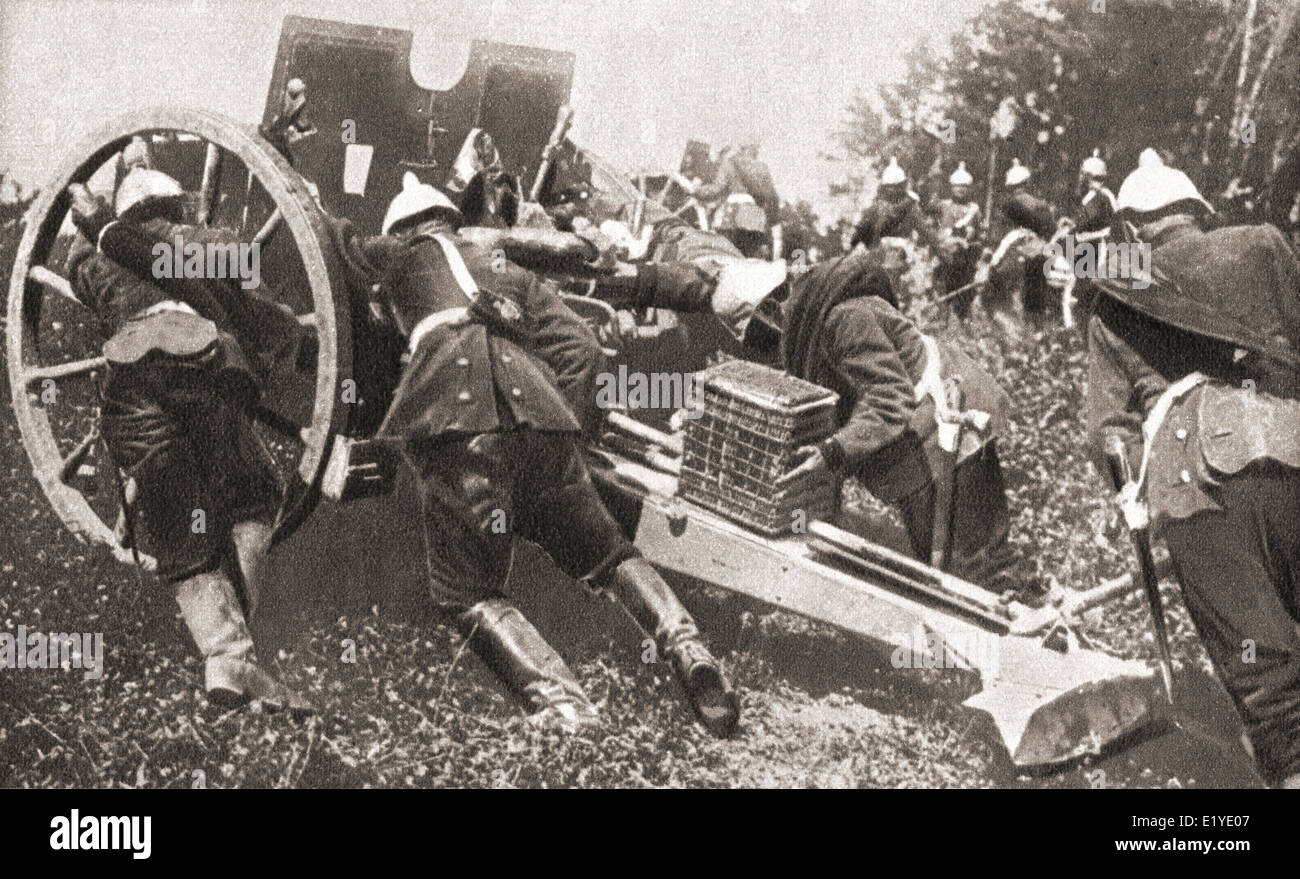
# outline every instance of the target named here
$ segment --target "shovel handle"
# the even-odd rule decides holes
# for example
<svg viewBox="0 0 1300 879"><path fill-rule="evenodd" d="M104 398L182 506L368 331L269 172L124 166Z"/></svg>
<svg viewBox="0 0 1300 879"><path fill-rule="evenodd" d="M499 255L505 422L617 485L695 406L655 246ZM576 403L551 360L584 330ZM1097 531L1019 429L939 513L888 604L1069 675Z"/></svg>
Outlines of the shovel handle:
<svg viewBox="0 0 1300 879"><path fill-rule="evenodd" d="M1173 704L1172 661L1162 600L1159 590L1159 580L1151 548L1149 531L1144 527L1130 529L1131 539L1139 565L1139 573L1148 604L1159 655L1159 667L1167 699ZM1122 440L1116 436L1110 436L1107 443L1106 459L1111 479L1117 491L1132 483L1131 466Z"/></svg>

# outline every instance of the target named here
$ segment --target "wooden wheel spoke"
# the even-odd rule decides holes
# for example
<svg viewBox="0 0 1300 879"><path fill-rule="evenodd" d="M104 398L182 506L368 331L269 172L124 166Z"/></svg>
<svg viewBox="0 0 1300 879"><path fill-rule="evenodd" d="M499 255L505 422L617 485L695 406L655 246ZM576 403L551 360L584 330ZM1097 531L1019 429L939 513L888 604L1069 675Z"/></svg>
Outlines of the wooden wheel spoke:
<svg viewBox="0 0 1300 879"><path fill-rule="evenodd" d="M260 246L266 242L279 226L283 218L283 215L279 207L277 206L260 229L253 237L252 241Z"/></svg>
<svg viewBox="0 0 1300 879"><path fill-rule="evenodd" d="M87 476L94 475L96 468L84 466L84 462L98 438L98 428L93 428L63 460L61 464L59 473L61 482L68 484L75 476Z"/></svg>
<svg viewBox="0 0 1300 879"><path fill-rule="evenodd" d="M84 307L84 305L74 293L70 283L66 279L54 272L42 266L33 266L28 272L28 277L32 280L70 300Z"/></svg>
<svg viewBox="0 0 1300 879"><path fill-rule="evenodd" d="M106 364L106 359L102 356L43 367L35 367L27 370L24 374L24 382L27 387L47 379L57 380L82 375L103 368Z"/></svg>
<svg viewBox="0 0 1300 879"><path fill-rule="evenodd" d="M307 313L296 315L299 324L306 327L315 327L317 322L315 312L307 312Z"/></svg>
<svg viewBox="0 0 1300 879"><path fill-rule="evenodd" d="M195 218L199 224L210 225L217 206L223 162L223 156L220 146L209 141L206 146L205 157Z"/></svg>

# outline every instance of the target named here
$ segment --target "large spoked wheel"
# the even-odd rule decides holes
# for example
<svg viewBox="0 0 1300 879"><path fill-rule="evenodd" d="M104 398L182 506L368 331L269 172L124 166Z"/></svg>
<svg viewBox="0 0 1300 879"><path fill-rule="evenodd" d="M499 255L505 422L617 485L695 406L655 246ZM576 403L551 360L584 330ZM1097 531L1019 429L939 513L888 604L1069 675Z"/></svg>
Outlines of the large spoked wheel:
<svg viewBox="0 0 1300 879"><path fill-rule="evenodd" d="M123 561L132 560L118 517L119 486L99 437L97 382L103 372L102 337L83 328L94 324L93 316L76 301L68 280L59 274L52 258L69 231L67 186L88 181L137 136L163 132L188 135L205 141L204 182L231 156L242 162L244 226L249 218L247 202L260 197L264 215L274 208L282 237L287 228L306 280L276 294L297 313L302 324L314 327L319 344L314 377L314 403L291 419L270 418L280 433L274 449L291 470L284 519L295 520L305 513L335 436L347 419L340 389L351 373L351 332L345 287L328 238L323 216L302 178L254 128L201 109L155 108L126 115L86 138L66 159L29 210L11 276L7 314L6 360L14 413L33 472L56 514L79 540L105 544ZM311 393L312 379L307 375L302 397Z"/></svg>

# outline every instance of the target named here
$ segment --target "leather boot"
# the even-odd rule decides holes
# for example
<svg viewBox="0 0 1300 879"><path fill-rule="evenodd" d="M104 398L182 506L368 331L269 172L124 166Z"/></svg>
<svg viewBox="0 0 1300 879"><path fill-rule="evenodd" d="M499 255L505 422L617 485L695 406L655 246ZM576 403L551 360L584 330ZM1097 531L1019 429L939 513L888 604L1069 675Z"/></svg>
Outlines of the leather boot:
<svg viewBox="0 0 1300 879"><path fill-rule="evenodd" d="M253 642L231 580L222 571L200 573L176 585L176 598L187 626L205 662L205 686L211 701L222 707L235 708L254 700L263 700L274 706L283 707L298 715L305 715L315 711L311 704L257 665L253 650Z"/></svg>
<svg viewBox="0 0 1300 879"><path fill-rule="evenodd" d="M702 641L695 622L654 567L645 558L637 557L624 561L612 572L608 589L628 610L641 627L654 636L659 653L671 663L700 722L713 734L724 738L733 735L739 725L739 698L717 662Z"/></svg>
<svg viewBox="0 0 1300 879"><path fill-rule="evenodd" d="M272 532L272 526L259 521L251 520L238 523L232 527L231 534L242 587L246 619L251 621L254 617L260 602L260 589L265 560Z"/></svg>
<svg viewBox="0 0 1300 879"><path fill-rule="evenodd" d="M457 617L457 626L473 650L526 706L532 722L572 733L594 728L600 724L600 717L566 663L516 607L506 599L489 599L475 605Z"/></svg>

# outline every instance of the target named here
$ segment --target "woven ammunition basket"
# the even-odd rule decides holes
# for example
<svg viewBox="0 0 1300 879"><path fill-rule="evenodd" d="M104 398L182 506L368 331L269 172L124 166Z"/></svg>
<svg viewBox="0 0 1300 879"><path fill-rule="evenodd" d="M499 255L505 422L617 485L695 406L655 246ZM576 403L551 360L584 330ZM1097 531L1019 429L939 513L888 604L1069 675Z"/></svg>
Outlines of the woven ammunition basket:
<svg viewBox="0 0 1300 879"><path fill-rule="evenodd" d="M833 479L803 480L777 490L776 478L794 467L793 453L799 446L814 444L834 433L837 395L820 386L755 363L733 359L700 372L697 377L704 387L703 411L698 418L687 420L678 492L684 498L770 536L790 535L799 510L803 522L831 515L837 502Z"/></svg>

